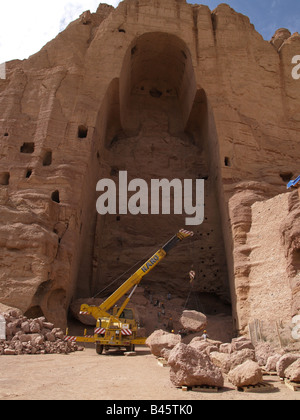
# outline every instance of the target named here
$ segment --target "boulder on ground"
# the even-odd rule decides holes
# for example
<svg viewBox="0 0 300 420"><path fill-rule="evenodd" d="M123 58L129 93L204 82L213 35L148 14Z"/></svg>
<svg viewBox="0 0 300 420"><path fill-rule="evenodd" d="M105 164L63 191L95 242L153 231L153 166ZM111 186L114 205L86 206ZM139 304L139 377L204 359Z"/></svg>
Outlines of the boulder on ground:
<svg viewBox="0 0 300 420"><path fill-rule="evenodd" d="M207 354L209 355L212 352L218 352L218 350L219 350L217 345L215 345L213 341L204 341L206 340L196 338L191 341L189 345L201 351L203 351Z"/></svg>
<svg viewBox="0 0 300 420"><path fill-rule="evenodd" d="M238 338L233 339L231 344L232 350L233 351L239 351L245 349L250 349L254 350L254 347L251 341L245 337L243 336Z"/></svg>
<svg viewBox="0 0 300 420"><path fill-rule="evenodd" d="M163 348L165 349L162 349L161 353L161 357L165 359L167 362L171 351L171 349Z"/></svg>
<svg viewBox="0 0 300 420"><path fill-rule="evenodd" d="M210 357L213 363L222 370L223 373L228 374L229 371L242 364L248 360L255 361L255 354L254 350L248 349L242 349L244 350L237 351L230 354L229 353L213 352L210 353Z"/></svg>
<svg viewBox="0 0 300 420"><path fill-rule="evenodd" d="M169 354L168 363L170 367L170 379L174 386L178 387L183 386L195 386L206 385L210 386L223 387L224 383L224 379L221 370L211 362L210 358L206 353L195 348L190 345L186 345L182 343L178 343Z"/></svg>
<svg viewBox="0 0 300 420"><path fill-rule="evenodd" d="M250 360L247 361L240 365L235 368L229 372L228 377L229 382L230 382L237 387L240 387L252 385L256 385L263 380L263 376L262 371L258 363Z"/></svg>
<svg viewBox="0 0 300 420"><path fill-rule="evenodd" d="M210 358L211 360L215 365L216 366L221 369L223 373L228 374L228 373L231 369L231 361L230 354L226 353L216 352L211 352L210 354Z"/></svg>
<svg viewBox="0 0 300 420"><path fill-rule="evenodd" d="M177 344L181 342L181 336L166 332L167 331L160 330L156 330L155 332L148 337L146 341L146 345L149 347L152 354L158 357L162 356L162 350L165 349L173 349Z"/></svg>
<svg viewBox="0 0 300 420"><path fill-rule="evenodd" d="M219 348L219 351L222 353L226 353L228 354L232 353L233 349L232 351L232 344L230 343L222 343Z"/></svg>
<svg viewBox="0 0 300 420"><path fill-rule="evenodd" d="M297 354L289 353L284 355L279 359L279 360L276 365L276 369L277 373L280 378L285 378L285 370L292 364L300 358L300 354Z"/></svg>
<svg viewBox="0 0 300 420"><path fill-rule="evenodd" d="M233 369L239 365L240 365L249 360L252 361L256 361L255 355L255 351L250 349L246 349L248 348L242 350L233 352L234 353L230 354L231 365L231 369Z"/></svg>
<svg viewBox="0 0 300 420"><path fill-rule="evenodd" d="M191 332L199 332L206 328L207 324L207 317L202 313L196 311L190 310L184 310L182 314L180 321L181 324L184 329Z"/></svg>
<svg viewBox="0 0 300 420"><path fill-rule="evenodd" d="M266 342L260 342L255 345L255 351L256 359L260 366L265 366L269 358L270 357L274 356L277 352L272 346L270 343Z"/></svg>
<svg viewBox="0 0 300 420"><path fill-rule="evenodd" d="M201 337L196 337L192 339L192 341L188 344L198 350L203 351L207 354L209 355L210 353L214 351L215 352L219 351L220 341L211 340L209 339L205 340Z"/></svg>
<svg viewBox="0 0 300 420"><path fill-rule="evenodd" d="M277 363L280 359L282 356L281 354L277 353L275 355L268 357L267 362L264 368L266 372L276 372L276 367Z"/></svg>
<svg viewBox="0 0 300 420"><path fill-rule="evenodd" d="M291 381L300 383L300 358L294 362L286 369L284 373L286 378L290 380Z"/></svg>

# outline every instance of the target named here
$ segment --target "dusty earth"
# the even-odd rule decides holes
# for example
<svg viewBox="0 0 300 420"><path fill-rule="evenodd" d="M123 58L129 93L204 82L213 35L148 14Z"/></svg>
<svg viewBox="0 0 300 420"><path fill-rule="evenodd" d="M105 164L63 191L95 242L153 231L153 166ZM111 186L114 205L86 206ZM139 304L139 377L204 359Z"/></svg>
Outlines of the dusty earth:
<svg viewBox="0 0 300 420"><path fill-rule="evenodd" d="M0 357L0 400L102 400L106 402L111 401L134 401L134 406L140 401L172 401L178 405L178 401L217 400L300 400L300 393L291 391L275 377L267 376L263 378L277 387L273 392L263 393L241 393L236 390L226 381L224 389L218 393L210 393L186 392L173 387L169 379L169 368L159 366L156 359L146 347L138 347L136 357L127 357L118 353L98 356L93 347L86 347L83 352L78 352L67 355L44 355L6 356Z"/></svg>

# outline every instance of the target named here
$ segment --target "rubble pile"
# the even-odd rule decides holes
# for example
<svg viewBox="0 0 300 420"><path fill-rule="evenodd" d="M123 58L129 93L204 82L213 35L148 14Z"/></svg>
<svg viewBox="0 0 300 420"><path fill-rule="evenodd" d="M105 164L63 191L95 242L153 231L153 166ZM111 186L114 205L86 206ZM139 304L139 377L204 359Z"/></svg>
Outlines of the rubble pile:
<svg viewBox="0 0 300 420"><path fill-rule="evenodd" d="M250 385L254 386L262 382L264 372L276 373L282 379L286 378L295 382L300 382L300 354L286 352L282 349L278 350L266 342L260 342L255 347L247 337L234 338L230 343L223 343L219 341L208 339L202 336L194 337L188 346L178 339L178 335L166 333L160 330L153 333L148 339L146 343L155 357L164 357L170 367L170 379L174 386L195 386L204 385L222 387L225 378L237 388Z"/></svg>
<svg viewBox="0 0 300 420"><path fill-rule="evenodd" d="M59 328L55 328L53 323L47 322L45 317L41 317L34 319L30 319L25 316L18 310L12 310L7 313L2 314L6 322L6 340L0 340L0 355L11 355L34 354L67 354L73 352L83 350L75 343L73 343L64 341L64 332Z"/></svg>

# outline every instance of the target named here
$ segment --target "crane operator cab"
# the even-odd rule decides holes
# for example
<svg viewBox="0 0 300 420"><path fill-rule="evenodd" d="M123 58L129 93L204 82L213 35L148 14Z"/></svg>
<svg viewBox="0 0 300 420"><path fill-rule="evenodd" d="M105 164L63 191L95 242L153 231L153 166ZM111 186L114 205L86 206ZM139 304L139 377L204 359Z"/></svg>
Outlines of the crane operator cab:
<svg viewBox="0 0 300 420"><path fill-rule="evenodd" d="M138 326L135 317L134 309L125 308L117 318L120 308L115 306L112 312L112 316L109 318L99 318L97 321L96 331L97 335L96 342L96 350L98 354L102 354L103 350L107 351L111 348L116 348L123 349L126 351L135 351L135 345L133 340L136 340L137 336ZM97 342L97 337L100 341ZM140 344L137 341L136 344Z"/></svg>

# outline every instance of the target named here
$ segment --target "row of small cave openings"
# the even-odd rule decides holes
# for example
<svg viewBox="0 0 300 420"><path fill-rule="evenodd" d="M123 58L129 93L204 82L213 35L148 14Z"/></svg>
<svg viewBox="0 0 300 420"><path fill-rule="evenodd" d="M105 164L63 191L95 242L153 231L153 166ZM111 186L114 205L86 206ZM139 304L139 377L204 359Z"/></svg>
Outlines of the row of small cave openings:
<svg viewBox="0 0 300 420"><path fill-rule="evenodd" d="M20 152L26 154L34 154L35 146L34 142L24 142L20 149ZM82 139L87 138L88 134L88 127L84 125L78 125L77 138ZM43 159L43 166L51 166L52 162L52 150L46 150ZM10 174L8 172L0 173L0 185L9 185ZM292 179L294 174L290 172L283 172L279 174L283 182L288 182ZM231 159L225 155L224 162L225 167L232 167ZM30 178L32 174L32 169L28 169L26 172L26 178ZM10 133L5 132L3 136L8 137Z"/></svg>
<svg viewBox="0 0 300 420"><path fill-rule="evenodd" d="M7 186L9 185L10 177L10 173L8 172L4 172L0 173L0 186ZM52 201L58 203L60 203L60 198L59 191L57 190L53 192L52 191L51 197ZM32 171L31 169L28 169L26 173L26 178L30 178Z"/></svg>
<svg viewBox="0 0 300 420"><path fill-rule="evenodd" d="M35 150L35 142L24 142L20 149L20 153L25 154L33 154ZM46 167L52 165L52 150L46 150L44 154L43 159L42 165ZM0 175L0 185L6 186L9 185L10 177L10 172L2 172ZM82 139L87 137L88 133L88 128L84 125L79 125L78 128L78 138ZM60 203L59 191L57 190L51 194L51 200L57 203ZM25 177L28 179L32 176L32 169L28 168L26 171ZM7 131L2 135L5 137L9 137L9 133Z"/></svg>
<svg viewBox="0 0 300 420"><path fill-rule="evenodd" d="M80 138L87 138L88 134L88 127L85 125L80 125L78 126L77 137ZM9 133L7 132L6 131L3 135L3 137L9 137ZM27 143L30 144L35 144L33 143ZM31 152L26 152L29 153Z"/></svg>

